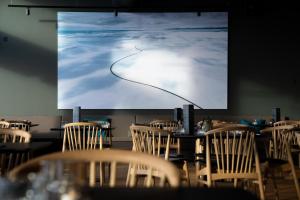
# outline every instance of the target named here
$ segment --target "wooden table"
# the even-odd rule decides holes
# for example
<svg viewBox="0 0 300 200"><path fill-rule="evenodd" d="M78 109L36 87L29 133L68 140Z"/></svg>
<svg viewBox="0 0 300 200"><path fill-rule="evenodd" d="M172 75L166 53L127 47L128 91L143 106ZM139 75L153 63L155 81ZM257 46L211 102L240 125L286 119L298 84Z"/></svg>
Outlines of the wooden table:
<svg viewBox="0 0 300 200"><path fill-rule="evenodd" d="M30 127L39 126L39 124L35 124L30 122L31 121L21 120L9 120L6 122L13 123L21 123L28 124Z"/></svg>
<svg viewBox="0 0 300 200"><path fill-rule="evenodd" d="M49 150L52 144L51 142L32 142L30 143L1 143L0 146L0 170L1 176L4 176L8 171L34 157L44 154L48 153Z"/></svg>
<svg viewBox="0 0 300 200"><path fill-rule="evenodd" d="M50 147L53 144L50 142L32 142L30 143L4 143L0 144L0 153L26 153L28 152L33 153L37 151L39 151L46 148Z"/></svg>
<svg viewBox="0 0 300 200"><path fill-rule="evenodd" d="M85 186L81 187L77 186L74 189L79 197L78 199L85 199L96 200L100 199L119 200L123 200L127 199L134 200L164 200L168 199L173 200L191 200L200 199L219 200L223 199L238 200L259 200L256 196L249 192L241 189L227 188L189 188L185 187L173 188L97 188L93 188ZM20 199L25 197L26 191L30 189L31 184L25 182L19 183L13 183L5 179L0 179L0 186L6 190L0 190L0 196L4 199ZM46 189L42 191L46 193L51 197L53 197L48 199L61 199L60 194L51 192Z"/></svg>

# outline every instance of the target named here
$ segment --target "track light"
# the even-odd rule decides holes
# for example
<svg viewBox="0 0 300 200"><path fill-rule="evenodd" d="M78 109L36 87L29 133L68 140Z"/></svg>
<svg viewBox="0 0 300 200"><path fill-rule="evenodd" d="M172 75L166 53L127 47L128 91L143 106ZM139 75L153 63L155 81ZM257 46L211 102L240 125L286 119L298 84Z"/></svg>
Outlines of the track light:
<svg viewBox="0 0 300 200"><path fill-rule="evenodd" d="M26 9L26 15L29 16L30 14L30 8L28 6Z"/></svg>

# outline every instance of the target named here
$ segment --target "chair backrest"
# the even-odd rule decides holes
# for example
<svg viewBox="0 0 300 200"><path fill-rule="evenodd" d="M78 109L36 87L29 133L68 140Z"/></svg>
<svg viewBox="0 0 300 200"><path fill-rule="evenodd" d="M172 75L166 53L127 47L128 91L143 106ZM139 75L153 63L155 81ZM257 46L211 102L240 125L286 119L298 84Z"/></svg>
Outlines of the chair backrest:
<svg viewBox="0 0 300 200"><path fill-rule="evenodd" d="M167 130L173 131L179 128L180 124L176 121L168 120L154 120L149 123L150 127L154 127L162 129Z"/></svg>
<svg viewBox="0 0 300 200"><path fill-rule="evenodd" d="M159 179L158 186L165 186L167 182L171 187L178 187L180 182L179 177L179 173L176 167L171 163L160 158L151 155L147 155L143 153L121 150L103 150L99 151L95 150L86 150L84 151L74 151L54 153L43 156L29 161L17 167L10 172L8 176L11 180L16 180L22 177L25 177L28 172L29 172L39 168L35 166L42 164L41 161L55 161L59 160L64 162L71 161L77 163L77 165L73 164L73 168L77 166L82 170L87 170L83 166L78 163L86 164L88 168L88 178L90 186L95 186L96 174L95 169L96 171L95 165L98 163L110 163L109 187L114 187L118 186L117 181L118 176L117 170L123 164L129 165L134 168L134 166L138 165L142 165L147 166L147 175L146 180L142 186L147 187L153 186L152 182L154 177ZM128 187L132 187L136 186L136 176L131 176ZM82 173L77 173L73 176L78 176ZM60 169L55 171L65 172ZM49 169L51 170L47 170L49 173L54 170ZM56 167L61 165L51 165ZM153 174L154 171L159 173Z"/></svg>
<svg viewBox="0 0 300 200"><path fill-rule="evenodd" d="M91 149L102 149L103 142L103 138L101 133L101 129L97 123L89 122L76 122L74 123L69 123L64 125L64 131L63 144L62 151L86 150Z"/></svg>
<svg viewBox="0 0 300 200"><path fill-rule="evenodd" d="M271 158L279 159L283 160L287 160L288 159L287 155L286 151L287 152L285 143L287 143L289 145L296 145L298 144L297 139L297 137L294 130L297 126L296 124L292 125L287 125L277 126L272 128L272 139L270 145L269 154Z"/></svg>
<svg viewBox="0 0 300 200"><path fill-rule="evenodd" d="M208 185L212 185L211 184L212 179L216 180L221 179L226 179L230 178L239 179L258 179L258 176L261 176L259 166L259 159L258 154L256 150L255 139L255 131L249 127L242 125L233 125L217 129L214 129L205 133L206 137L206 161L208 172ZM212 161L212 157L216 164L215 169L211 163Z"/></svg>
<svg viewBox="0 0 300 200"><path fill-rule="evenodd" d="M16 129L23 130L29 132L30 130L30 123L29 121L15 120L11 120L10 122L9 120L11 130L12 129Z"/></svg>
<svg viewBox="0 0 300 200"><path fill-rule="evenodd" d="M272 125L275 127L277 126L290 125L295 125L300 124L300 121L294 120L284 120L276 122Z"/></svg>
<svg viewBox="0 0 300 200"><path fill-rule="evenodd" d="M94 123L98 124L98 125L101 129L102 138L103 140L103 144L108 147L111 147L112 145L112 136L113 138L112 132L110 120L95 120L93 121L87 121L90 122Z"/></svg>
<svg viewBox="0 0 300 200"><path fill-rule="evenodd" d="M2 129L1 127L0 132L0 142L3 143L11 142L12 143L26 143L30 142L31 136L31 134L30 133L23 130L15 129L10 129L4 128Z"/></svg>
<svg viewBox="0 0 300 200"><path fill-rule="evenodd" d="M10 124L9 122L5 121L0 121L0 128L9 128Z"/></svg>
<svg viewBox="0 0 300 200"><path fill-rule="evenodd" d="M131 133L132 137L133 147L133 151L135 151L150 154L157 156L160 156L163 152L164 150L165 159L168 160L169 158L169 154L170 142L171 132L166 130L161 129L154 127L145 126L137 125L131 125L130 128ZM165 144L163 147L162 142L163 138L165 138Z"/></svg>
<svg viewBox="0 0 300 200"><path fill-rule="evenodd" d="M178 129L182 126L178 123L180 122L169 120L154 120L149 123L150 127L160 128L161 129L174 132L174 131L178 131ZM181 145L180 140L179 138L171 138L169 148L172 150L176 150L176 153L179 154L180 154L181 149ZM163 138L161 144L161 145L165 147L166 145L166 139Z"/></svg>

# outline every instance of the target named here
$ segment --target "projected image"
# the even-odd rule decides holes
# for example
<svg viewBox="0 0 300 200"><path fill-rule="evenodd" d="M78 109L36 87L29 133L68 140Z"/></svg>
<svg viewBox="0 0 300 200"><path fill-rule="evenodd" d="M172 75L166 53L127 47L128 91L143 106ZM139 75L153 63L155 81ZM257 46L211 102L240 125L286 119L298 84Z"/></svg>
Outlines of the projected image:
<svg viewBox="0 0 300 200"><path fill-rule="evenodd" d="M195 13L119 13L115 17L113 13L81 12L58 12L58 109L68 109L78 106L87 109L172 109L176 107L180 107L184 104L194 104L195 108L212 109L227 109L227 70L228 18L226 13L203 13L199 16Z"/></svg>

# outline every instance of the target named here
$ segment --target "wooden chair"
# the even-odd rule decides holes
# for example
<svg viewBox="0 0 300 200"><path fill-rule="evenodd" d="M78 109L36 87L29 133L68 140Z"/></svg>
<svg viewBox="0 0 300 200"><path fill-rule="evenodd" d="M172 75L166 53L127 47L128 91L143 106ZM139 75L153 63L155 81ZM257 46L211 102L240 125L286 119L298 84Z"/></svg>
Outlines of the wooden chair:
<svg viewBox="0 0 300 200"><path fill-rule="evenodd" d="M169 159L169 148L170 144L171 132L164 130L158 128L145 126L137 125L130 125L130 130L132 138L133 146L132 150L138 152L140 152L150 154L159 157L163 154L164 154L164 159L167 160ZM165 139L166 142L164 146L162 145L161 144L162 138L166 138Z"/></svg>
<svg viewBox="0 0 300 200"><path fill-rule="evenodd" d="M170 131L176 131L179 127L180 129L180 124L176 121L164 120L154 120L149 123L150 127L153 127ZM178 138L171 138L170 141L170 145L169 147L171 151L174 150L175 150L177 154L180 154L180 147L181 147L180 143L180 139ZM166 142L164 138L163 138L161 142L162 147L163 146L166 146Z"/></svg>
<svg viewBox="0 0 300 200"><path fill-rule="evenodd" d="M296 173L297 170L295 169L294 162L292 156L292 152L297 153L299 159L299 149L300 148L296 149L292 147L297 143L295 133L295 131L299 131L298 125L284 125L278 126L272 128L272 138L271 140L273 145L272 150L269 154L269 158L267 160L267 166L264 173L266 180L271 179L273 186L275 190L275 194L277 199L279 198L278 189L277 190L276 179L279 177L284 178L288 177L285 175L291 175L294 181L297 193L298 199L300 199L300 192L298 180ZM299 169L298 172L299 174Z"/></svg>
<svg viewBox="0 0 300 200"><path fill-rule="evenodd" d="M30 133L23 130L13 129L2 128L1 130L0 128L0 134L1 138L0 142L3 143L11 142L12 143L26 143L30 142L31 135Z"/></svg>
<svg viewBox="0 0 300 200"><path fill-rule="evenodd" d="M31 134L25 131L16 129L11 129L3 128L5 129L0 129L0 145L6 143L28 143L30 142ZM9 170L18 165L26 160L28 160L30 155L26 155L18 153L9 153L8 155L6 154L0 154L0 166L1 170L0 171L1 175L5 175Z"/></svg>
<svg viewBox="0 0 300 200"><path fill-rule="evenodd" d="M279 155L281 146L283 146L283 142L282 133L283 131L291 129L298 126L295 124L291 124L289 125L275 126L270 128L266 128L262 130L261 131L262 134L271 134L271 135L268 146L268 157L276 159L280 159L281 156ZM292 147L298 146L297 143L297 138L295 134L289 134L289 136L288 141L289 145L294 146ZM300 167L300 162L299 165Z"/></svg>
<svg viewBox="0 0 300 200"><path fill-rule="evenodd" d="M149 187L153 186L152 182L153 178L159 179L157 187L161 187L165 186L178 187L180 183L178 170L174 165L160 158L158 158L152 155L147 155L144 153L121 150L104 150L100 151L94 150L85 150L81 151L73 151L49 154L29 161L14 169L8 175L9 179L14 181L26 176L27 173L31 171L37 170L42 161L55 161L59 160L67 164L71 162L73 167L75 167L75 172L74 177L79 176L87 171L84 170L88 168L88 182L91 187L96 186L96 178L95 167L96 163L105 163L106 162L110 163L110 178L108 187L114 187L118 186L123 187L135 187L136 186L136 166L143 165L147 171L146 176L146 180L143 185L138 185L145 187ZM122 164L130 165L133 168L131 176L129 178L129 185L118 185L117 179L118 174L117 171ZM65 171L63 170L50 170L49 171ZM55 167L60 165L51 165ZM81 180L80 176L77 180Z"/></svg>
<svg viewBox="0 0 300 200"><path fill-rule="evenodd" d="M272 125L275 127L277 126L290 125L297 125L298 124L299 126L300 122L300 121L294 120L284 120L276 122Z"/></svg>
<svg viewBox="0 0 300 200"><path fill-rule="evenodd" d="M181 165L182 171L182 176L181 174L182 180L186 181L189 186L190 182L189 175L187 164L188 163L180 158L172 157L170 157L170 143L172 132L165 130L159 128L146 126L136 125L131 125L130 128L131 133L132 137L133 147L133 151L135 151L154 155L155 156L160 157L163 155L165 160L170 160L168 161L178 164L176 165ZM144 168L140 167L139 172L139 174L143 175L144 174L143 169ZM162 141L164 141L163 145ZM130 170L129 173L130 175Z"/></svg>
<svg viewBox="0 0 300 200"><path fill-rule="evenodd" d="M104 120L88 120L90 121L85 121L83 122L88 122L95 123L102 129L98 131L101 132L103 141L103 148L111 148L112 146L112 137L113 139L112 129L110 121Z"/></svg>
<svg viewBox="0 0 300 200"><path fill-rule="evenodd" d="M16 129L23 130L29 132L30 130L30 126L31 122L30 121L22 120L11 120L7 122L11 123L10 124L10 128L12 129Z"/></svg>
<svg viewBox="0 0 300 200"><path fill-rule="evenodd" d="M62 152L66 151L85 150L93 149L97 149L101 150L103 147L103 138L101 133L101 129L99 127L97 123L89 122L77 122L73 123L69 123L64 126L64 134L63 141Z"/></svg>
<svg viewBox="0 0 300 200"><path fill-rule="evenodd" d="M215 185L216 181L225 180L233 180L234 187L238 187L238 180L253 180L257 182L259 187L260 198L264 199L263 185L258 154L256 150L255 137L255 131L248 127L243 125L233 125L225 127L211 130L205 133L206 140L205 147L206 162L204 167L200 169L196 169L196 176L199 183L207 185L209 187Z"/></svg>
<svg viewBox="0 0 300 200"><path fill-rule="evenodd" d="M103 135L100 126L95 122L76 122L74 123L69 123L64 125L64 134L63 141L62 152L69 151L73 151L90 150L95 149L102 150L103 148ZM100 168L99 173L99 179L100 185L103 185L105 181L105 164L101 163L95 167Z"/></svg>
<svg viewBox="0 0 300 200"><path fill-rule="evenodd" d="M9 128L10 126L9 122L5 121L0 121L0 128Z"/></svg>

